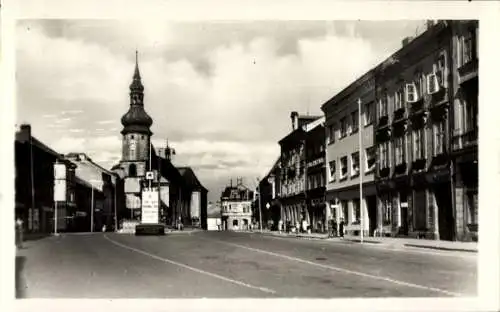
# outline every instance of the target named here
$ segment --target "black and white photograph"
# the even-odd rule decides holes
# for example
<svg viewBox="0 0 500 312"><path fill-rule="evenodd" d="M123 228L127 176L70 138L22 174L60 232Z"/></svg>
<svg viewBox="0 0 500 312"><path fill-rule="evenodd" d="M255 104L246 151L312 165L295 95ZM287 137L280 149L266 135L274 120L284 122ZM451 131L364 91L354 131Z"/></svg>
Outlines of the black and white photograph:
<svg viewBox="0 0 500 312"><path fill-rule="evenodd" d="M467 18L436 17L369 19L369 18L264 19L66 18L28 15L12 19L11 30L15 45L11 48L13 90L11 133L2 145L12 145L11 179L6 179L13 191L2 209L12 209L4 225L10 232L15 303L41 299L221 299L211 310L250 308L228 299L333 299L320 308L335 311L335 299L393 299L403 309L431 310L430 302L408 305L398 299L459 300L480 297L480 261L484 249L498 253L498 241L491 247L480 244L489 234L482 229L489 206L479 189L479 120L483 126L483 111L478 108L485 103L478 83L483 31L488 31L478 15ZM294 303L272 309L294 310ZM315 303L303 305L300 309L315 310ZM498 278L498 267L490 278Z"/></svg>

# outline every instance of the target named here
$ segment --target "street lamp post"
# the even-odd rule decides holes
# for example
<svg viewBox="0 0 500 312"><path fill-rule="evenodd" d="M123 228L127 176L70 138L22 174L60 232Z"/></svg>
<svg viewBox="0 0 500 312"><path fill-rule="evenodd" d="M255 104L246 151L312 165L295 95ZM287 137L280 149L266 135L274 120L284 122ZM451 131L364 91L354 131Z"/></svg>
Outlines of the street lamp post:
<svg viewBox="0 0 500 312"><path fill-rule="evenodd" d="M262 195L261 193L261 189L259 184L258 188L259 202L258 201L259 207L259 226L261 234L262 232L262 212L261 205L262 207L261 200L262 200L261 195Z"/></svg>
<svg viewBox="0 0 500 312"><path fill-rule="evenodd" d="M363 243L364 228L363 223L363 215L364 211L363 206L363 184L362 186L363 180L363 167L364 159L363 155L362 138L362 131L363 127L362 123L361 112L362 107L361 104L361 99L358 99L358 127L359 149L359 190L360 202L359 200L360 218L360 242Z"/></svg>
<svg viewBox="0 0 500 312"><path fill-rule="evenodd" d="M94 187L92 183L91 184L91 226L90 224L91 228L90 230L91 232L92 233L94 229Z"/></svg>
<svg viewBox="0 0 500 312"><path fill-rule="evenodd" d="M96 182L100 182L102 181L95 180L91 179L93 180L90 180L91 188L91 221L90 228L91 226L90 232L93 233L94 229L94 212L95 206L94 200L95 202L94 189L94 183Z"/></svg>

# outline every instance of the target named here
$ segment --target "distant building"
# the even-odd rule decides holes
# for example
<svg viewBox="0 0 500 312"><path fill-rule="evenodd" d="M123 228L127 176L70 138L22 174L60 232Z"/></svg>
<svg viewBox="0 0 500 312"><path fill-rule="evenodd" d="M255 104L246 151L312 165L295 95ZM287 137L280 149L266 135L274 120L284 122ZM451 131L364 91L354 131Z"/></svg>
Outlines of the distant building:
<svg viewBox="0 0 500 312"><path fill-rule="evenodd" d="M276 230L279 222L281 218L281 204L279 200L280 188L280 161L279 156L274 163L270 170L264 178L260 181L258 186L261 198L261 202L263 214L263 221L264 225L271 224L270 230ZM258 211L258 203L253 207L257 207L254 211ZM254 212L254 216L259 217ZM266 207L269 205L269 208Z"/></svg>
<svg viewBox="0 0 500 312"><path fill-rule="evenodd" d="M212 203L212 202L208 203L207 211L207 226L206 230L211 231L216 231L221 230L222 222L220 206L219 200L216 204Z"/></svg>
<svg viewBox="0 0 500 312"><path fill-rule="evenodd" d="M139 221L141 216L141 193L145 187L159 187L160 222L168 225L175 226L179 224L206 228L206 204L207 192L195 175L190 167L176 168L171 161L173 150L168 147L164 150L154 147L151 142L152 133L150 129L153 122L152 118L147 114L144 108L144 86L143 86L136 54L136 63L132 82L130 86L130 108L121 120L123 127L122 132L122 160L110 170L124 179L125 205L129 213L124 218ZM153 171L155 179L149 181L145 180L147 171Z"/></svg>
<svg viewBox="0 0 500 312"><path fill-rule="evenodd" d="M244 186L241 179L238 179L235 186L232 185L232 180L230 185L225 188L221 195L222 227L225 230L245 230L249 229L249 226L252 221L252 204L254 196L254 192Z"/></svg>
<svg viewBox="0 0 500 312"><path fill-rule="evenodd" d="M118 175L100 166L84 153L70 153L64 156L76 166L75 174L77 181L76 197L77 209L74 222L76 231L90 231L90 225L93 221L92 231L100 231L104 225L110 230L115 228L115 215L117 216L119 211L123 211L123 204L118 202L118 198L123 198L123 188ZM116 224L119 224L117 219Z"/></svg>
<svg viewBox="0 0 500 312"><path fill-rule="evenodd" d="M189 212L185 214L189 216L190 225L194 227L199 227L206 230L207 228L207 197L208 191L201 183L196 176L192 168L188 167L179 167L178 170L186 183L191 190L190 207Z"/></svg>

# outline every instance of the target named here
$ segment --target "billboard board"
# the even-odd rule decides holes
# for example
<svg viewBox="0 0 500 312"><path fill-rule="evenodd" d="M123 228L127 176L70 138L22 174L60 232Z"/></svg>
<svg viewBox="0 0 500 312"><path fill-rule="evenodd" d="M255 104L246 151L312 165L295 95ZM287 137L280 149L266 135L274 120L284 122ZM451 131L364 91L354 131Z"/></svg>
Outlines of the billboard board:
<svg viewBox="0 0 500 312"><path fill-rule="evenodd" d="M65 180L66 178L66 168L65 164L61 164L57 163L55 164L54 165L54 177L57 181L58 179L62 180Z"/></svg>
<svg viewBox="0 0 500 312"><path fill-rule="evenodd" d="M136 177L127 177L126 179L125 177L124 188L125 193L140 193L141 187L140 182L140 178Z"/></svg>
<svg viewBox="0 0 500 312"><path fill-rule="evenodd" d="M129 209L139 209L141 206L141 202L139 197L133 194L126 194L126 207Z"/></svg>
<svg viewBox="0 0 500 312"><path fill-rule="evenodd" d="M193 190L191 197L191 218L200 218L200 205L201 207L200 198L200 192L194 191Z"/></svg>
<svg viewBox="0 0 500 312"><path fill-rule="evenodd" d="M148 224L156 224L159 222L158 195L158 191L154 190L146 190L142 192L142 208L141 223Z"/></svg>
<svg viewBox="0 0 500 312"><path fill-rule="evenodd" d="M56 179L55 181L54 179L54 201L66 201L66 180L60 180Z"/></svg>

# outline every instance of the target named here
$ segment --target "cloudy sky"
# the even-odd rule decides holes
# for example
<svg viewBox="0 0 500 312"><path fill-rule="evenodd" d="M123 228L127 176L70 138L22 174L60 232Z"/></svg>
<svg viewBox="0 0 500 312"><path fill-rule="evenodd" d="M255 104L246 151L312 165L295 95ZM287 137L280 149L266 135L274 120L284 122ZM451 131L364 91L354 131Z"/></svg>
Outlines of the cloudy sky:
<svg viewBox="0 0 500 312"><path fill-rule="evenodd" d="M423 30L424 21L360 22L293 21L259 22L202 22L168 23L107 20L24 20L17 24L16 76L17 84L17 123L31 123L35 136L60 153L85 152L102 166L109 168L120 160L121 152L120 118L129 109L128 90L134 67L135 49L139 49L139 63L145 91L145 109L153 118L153 141L156 147L164 147L166 138L177 152L174 164L191 166L209 191L209 200L216 200L230 178L243 177L246 184L254 188L256 177L264 176L279 154L278 141L290 131L290 112L294 110L304 113L321 114L321 105L366 71L400 48L402 38Z"/></svg>

